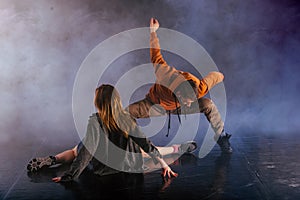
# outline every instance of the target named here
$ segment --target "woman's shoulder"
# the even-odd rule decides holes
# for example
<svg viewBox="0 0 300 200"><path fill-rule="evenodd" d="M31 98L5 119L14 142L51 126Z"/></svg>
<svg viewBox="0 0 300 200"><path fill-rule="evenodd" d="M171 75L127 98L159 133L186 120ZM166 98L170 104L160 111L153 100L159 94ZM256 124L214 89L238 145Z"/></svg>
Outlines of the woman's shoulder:
<svg viewBox="0 0 300 200"><path fill-rule="evenodd" d="M98 120L98 118L97 113L92 113L89 117L89 121L88 119L89 123L99 123Z"/></svg>
<svg viewBox="0 0 300 200"><path fill-rule="evenodd" d="M89 117L89 119L97 119L97 113L92 113Z"/></svg>

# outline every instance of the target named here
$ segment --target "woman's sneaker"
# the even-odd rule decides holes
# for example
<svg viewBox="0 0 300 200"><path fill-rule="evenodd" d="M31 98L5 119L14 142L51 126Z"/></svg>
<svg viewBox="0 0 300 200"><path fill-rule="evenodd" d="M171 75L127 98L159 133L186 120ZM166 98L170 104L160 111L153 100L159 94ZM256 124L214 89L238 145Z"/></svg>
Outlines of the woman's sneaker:
<svg viewBox="0 0 300 200"><path fill-rule="evenodd" d="M44 167L48 167L56 164L56 158L53 156L49 156L45 157L39 158L34 158L31 160L29 162L27 166L27 170L31 172L35 172L40 170L40 169Z"/></svg>
<svg viewBox="0 0 300 200"><path fill-rule="evenodd" d="M224 136L221 135L218 140L217 142L221 149L223 153L232 153L233 150L232 150L229 140L231 136L231 135L227 133L226 132Z"/></svg>
<svg viewBox="0 0 300 200"><path fill-rule="evenodd" d="M193 153L197 148L197 143L194 141L189 141L185 143L180 145L178 149L178 153L180 154L187 153Z"/></svg>

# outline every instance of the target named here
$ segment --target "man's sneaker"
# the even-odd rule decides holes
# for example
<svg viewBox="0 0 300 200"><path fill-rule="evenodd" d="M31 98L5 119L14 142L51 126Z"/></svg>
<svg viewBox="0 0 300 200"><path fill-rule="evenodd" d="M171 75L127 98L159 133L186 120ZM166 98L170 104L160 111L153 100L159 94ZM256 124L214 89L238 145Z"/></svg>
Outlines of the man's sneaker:
<svg viewBox="0 0 300 200"><path fill-rule="evenodd" d="M178 153L181 154L186 153L190 153L194 152L197 148L197 143L194 141L189 141L185 143L180 145L178 149Z"/></svg>
<svg viewBox="0 0 300 200"><path fill-rule="evenodd" d="M220 147L222 151L222 152L227 153L232 153L233 150L232 150L229 140L231 136L230 134L226 133L225 132L225 136L220 136L217 142Z"/></svg>
<svg viewBox="0 0 300 200"><path fill-rule="evenodd" d="M27 170L31 172L35 172L39 170L44 167L48 167L56 164L56 158L53 156L48 156L46 157L38 158L34 158L31 160L30 161L27 166Z"/></svg>

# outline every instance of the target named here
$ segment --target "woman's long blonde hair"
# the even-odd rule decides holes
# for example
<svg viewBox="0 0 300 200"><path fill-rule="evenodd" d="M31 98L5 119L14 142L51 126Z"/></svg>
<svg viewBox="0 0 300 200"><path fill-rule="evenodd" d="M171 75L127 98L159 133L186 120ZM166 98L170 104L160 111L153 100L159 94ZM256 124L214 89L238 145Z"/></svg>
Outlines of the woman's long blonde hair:
<svg viewBox="0 0 300 200"><path fill-rule="evenodd" d="M102 121L103 125L105 126L109 133L123 133L123 134L127 139L130 130L134 125L135 127L135 122L131 117L129 113L124 110L121 101L119 93L112 85L104 84L95 89L95 94L94 103L98 111L99 116Z"/></svg>

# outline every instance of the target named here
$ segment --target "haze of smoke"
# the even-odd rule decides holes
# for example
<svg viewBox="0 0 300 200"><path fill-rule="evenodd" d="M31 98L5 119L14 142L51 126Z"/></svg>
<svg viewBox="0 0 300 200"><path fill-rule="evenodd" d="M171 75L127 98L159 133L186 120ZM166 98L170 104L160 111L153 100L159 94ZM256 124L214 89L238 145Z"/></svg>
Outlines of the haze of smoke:
<svg viewBox="0 0 300 200"><path fill-rule="evenodd" d="M132 28L148 26L150 17L155 17L159 19L162 27L178 30L194 38L207 50L219 68L225 75L225 85L228 99L228 103L226 123L228 128L234 132L243 129L252 128L258 132L293 132L299 129L298 105L299 99L298 89L300 84L299 78L299 27L295 26L299 18L299 5L293 1L246 1L176 1L149 1L143 0L119 1L115 0L111 1L37 1L30 0L26 1L1 1L0 8L0 46L0 89L1 93L0 104L0 127L1 133L0 142L6 142L13 138L25 139L29 137L39 138L44 137L59 138L65 140L74 135L74 125L72 115L72 89L76 73L82 61L93 48L102 41L115 34ZM115 82L117 77L132 66L150 61L147 53L137 53L118 62L119 70L111 70L106 73L106 81Z"/></svg>

